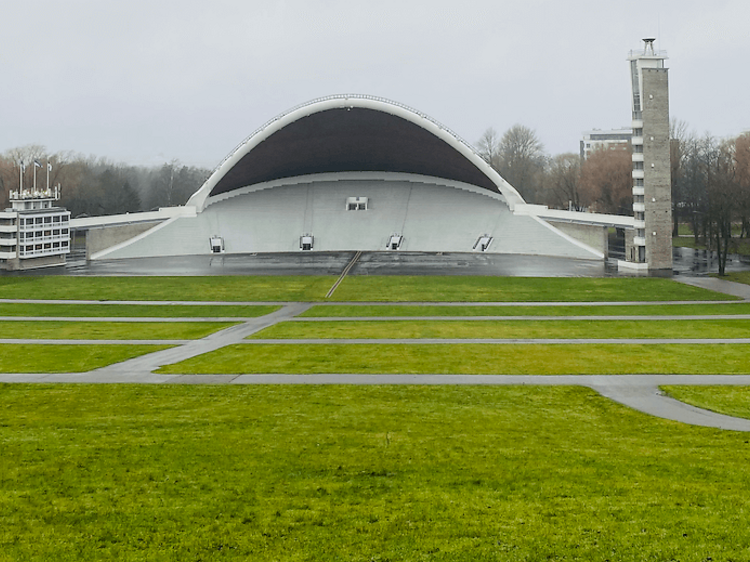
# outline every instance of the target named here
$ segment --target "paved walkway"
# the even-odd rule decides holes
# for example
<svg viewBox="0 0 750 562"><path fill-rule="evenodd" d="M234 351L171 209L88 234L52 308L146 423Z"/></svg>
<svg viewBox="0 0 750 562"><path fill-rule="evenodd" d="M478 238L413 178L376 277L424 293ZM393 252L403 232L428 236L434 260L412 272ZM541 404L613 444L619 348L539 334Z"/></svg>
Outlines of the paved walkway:
<svg viewBox="0 0 750 562"><path fill-rule="evenodd" d="M710 339L688 338L579 338L575 339L551 338L494 339L488 338L394 338L390 339L384 338L318 338L316 339L253 339L235 342L245 344L301 345L336 344L344 345L363 344L392 344L415 345L458 344L481 344L504 345L529 344L581 345L588 344L631 344L646 345L667 344L690 345L719 344L750 344L750 338L722 338Z"/></svg>
<svg viewBox="0 0 750 562"><path fill-rule="evenodd" d="M369 385L392 384L431 385L577 385L589 387L606 397L647 414L694 425L750 432L750 420L730 417L693 407L665 396L659 389L660 385L750 385L750 375L573 375L569 376L453 375L372 375L348 374L312 375L162 375L152 373L161 366L175 363L235 343L257 344L262 343L433 343L597 343L750 343L750 339L710 340L635 339L517 340L288 340L244 340L250 335L279 322L293 319L313 305L325 305L329 303L198 302L108 301L107 304L251 305L281 304L281 309L265 316L249 319L227 318L221 320L242 322L199 340L174 340L179 346L85 373L51 374L0 374L0 382L52 383L56 382L79 383L196 384L346 384ZM420 306L591 306L677 304L697 304L692 301L683 303L667 302L591 303L334 303L355 306L383 305ZM675 278L682 282L750 300L750 286L713 278ZM568 319L639 320L646 318L627 316L576 317ZM125 321L121 318L107 319L76 317L71 321ZM647 317L651 319L705 319L705 316ZM460 317L473 320L509 320L509 317ZM20 302L61 303L47 300L33 301L0 299L2 303ZM103 304L98 301L65 301L66 304ZM750 315L721 315L707 318L746 318ZM28 340L35 343L59 343L63 340ZM93 343L88 340L67 340L66 343ZM121 341L97 340L96 343L128 343ZM537 320L541 318L524 316L512 319ZM172 343L171 340L154 340L147 343ZM319 321L332 319L303 318L308 321ZM172 322L171 318L148 320ZM458 317L440 317L441 320L454 320ZM414 317L403 317L404 321L419 319ZM564 317L544 317L553 320L560 320ZM179 321L201 321L196 319L186 318ZM146 321L139 317L127 321ZM367 320L392 320L368 317ZM357 320L352 318L337 318L337 320Z"/></svg>
<svg viewBox="0 0 750 562"><path fill-rule="evenodd" d="M70 374L0 374L0 382L31 383L97 383L245 385L249 384L384 385L494 385L564 386L573 385L588 387L608 398L649 415L693 425L739 431L750 431L750 420L727 416L694 407L665 396L659 389L659 385L735 385L750 386L750 375L602 375L598 376L574 375L547 376L539 375L374 375L348 374L306 375L159 375L143 370L106 368L86 373Z"/></svg>
<svg viewBox="0 0 750 562"><path fill-rule="evenodd" d="M304 303L287 304L275 312L256 318L217 332L199 340L192 340L184 345L134 358L124 362L111 365L92 371L92 373L106 375L113 374L131 373L143 375L155 370L162 366L175 363L233 344L241 342L248 336L282 321L304 312L311 305Z"/></svg>
<svg viewBox="0 0 750 562"><path fill-rule="evenodd" d="M750 285L735 282L715 277L697 277L675 276L673 279L684 284L714 291L739 297L745 300L750 300Z"/></svg>

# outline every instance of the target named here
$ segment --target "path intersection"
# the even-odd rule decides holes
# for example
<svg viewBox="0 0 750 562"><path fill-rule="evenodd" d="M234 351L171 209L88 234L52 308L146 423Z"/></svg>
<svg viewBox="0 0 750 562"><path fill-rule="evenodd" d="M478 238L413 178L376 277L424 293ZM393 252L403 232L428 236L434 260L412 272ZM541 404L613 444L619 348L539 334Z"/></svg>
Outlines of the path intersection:
<svg viewBox="0 0 750 562"><path fill-rule="evenodd" d="M445 374L398 375L398 374L315 374L315 375L256 374L168 375L153 372L160 368L234 344L257 345L257 344L291 345L337 344L450 344L451 343L482 343L488 345L617 343L664 344L717 344L718 343L750 344L750 338L709 339L691 338L691 339L662 338L663 339L619 338L619 339L246 339L260 331L283 322L432 320L429 321L656 320L750 319L750 315L603 316L594 314L597 306L647 304L678 304L674 303L580 303L582 306L590 306L593 313L586 316L298 317L312 306L326 303L262 303L107 301L108 304L281 305L277 311L256 318L90 318L90 317L0 317L0 321L143 322L232 322L237 324L197 340L158 340L23 339L23 338L0 338L0 344L157 344L175 346L83 373L0 373L0 383L136 383L136 384L583 385L600 393L601 395L645 413L689 424L750 432L750 419L734 418L685 404L663 394L659 387L663 385L750 385L750 375L445 375ZM678 282L733 295L750 303L750 287L714 278L675 278ZM354 307L376 305L440 305L440 306L570 306L579 303L334 303ZM100 304L99 301L42 301L0 299L1 303Z"/></svg>

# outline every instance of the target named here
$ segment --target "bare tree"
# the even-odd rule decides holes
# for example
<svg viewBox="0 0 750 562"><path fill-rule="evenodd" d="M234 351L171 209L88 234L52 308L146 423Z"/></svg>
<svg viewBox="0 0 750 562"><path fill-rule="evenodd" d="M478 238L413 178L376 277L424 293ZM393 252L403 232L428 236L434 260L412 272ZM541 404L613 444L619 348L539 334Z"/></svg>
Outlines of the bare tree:
<svg viewBox="0 0 750 562"><path fill-rule="evenodd" d="M483 134L477 144L477 151L481 157L487 161L496 171L500 171L500 138L494 128L490 127Z"/></svg>
<svg viewBox="0 0 750 562"><path fill-rule="evenodd" d="M678 236L679 232L679 225L683 217L683 211L685 211L684 198L682 191L683 186L682 177L683 170L687 156L686 146L688 145L692 137L688 130L688 126L686 122L681 120L673 119L670 123L670 152L671 174L671 196L672 200L673 236Z"/></svg>
<svg viewBox="0 0 750 562"><path fill-rule="evenodd" d="M589 204L584 199L580 190L581 160L580 155L573 153L564 153L551 158L546 171L544 184L547 204L560 208L579 211L583 210Z"/></svg>
<svg viewBox="0 0 750 562"><path fill-rule="evenodd" d="M600 148L590 153L581 167L580 189L582 198L590 203L594 210L598 212L626 215L632 215L632 160L630 148L624 148L617 145L613 145L607 148Z"/></svg>
<svg viewBox="0 0 750 562"><path fill-rule="evenodd" d="M739 196L738 205L738 210L740 215L741 227L740 237L746 237L750 236L750 133L746 133L736 138L734 153L736 178Z"/></svg>
<svg viewBox="0 0 750 562"><path fill-rule="evenodd" d="M535 202L540 194L540 183L546 159L543 145L537 137L534 131L522 125L516 124L504 133L499 144L499 170L504 179L517 189L527 202Z"/></svg>

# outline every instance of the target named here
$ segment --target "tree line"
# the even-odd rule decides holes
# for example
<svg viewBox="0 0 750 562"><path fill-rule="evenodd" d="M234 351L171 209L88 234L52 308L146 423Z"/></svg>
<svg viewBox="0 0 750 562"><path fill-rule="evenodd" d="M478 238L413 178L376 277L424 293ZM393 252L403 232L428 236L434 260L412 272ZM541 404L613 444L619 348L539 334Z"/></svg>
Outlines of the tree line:
<svg viewBox="0 0 750 562"><path fill-rule="evenodd" d="M700 244L718 253L719 273L724 274L728 254L736 250L737 240L750 237L750 132L731 139L718 139L709 134L701 136L687 132L687 126L681 122L672 123L672 136L671 153L672 175L673 235L677 236L679 224L690 224L696 245Z"/></svg>
<svg viewBox="0 0 750 562"><path fill-rule="evenodd" d="M48 153L43 146L33 145L10 150L0 155L0 209L9 206L8 194L19 187L20 162L25 162L24 186L31 187L35 160L39 162L37 186L46 187L46 166L51 163L50 184L62 186L61 205L70 210L73 217L128 213L184 204L209 176L210 170L185 165L176 160L154 167L134 166L68 152ZM530 203L542 204L555 208L625 215L632 215L631 147L624 144L594 151L584 160L576 152L549 156L533 130L521 125L514 125L501 136L490 127L477 142L478 153ZM689 132L685 122L673 121L671 127L673 234L677 236L680 223L691 225L696 242L718 252L721 274L736 237L750 239L750 132L731 139L718 139L709 134L702 136Z"/></svg>
<svg viewBox="0 0 750 562"><path fill-rule="evenodd" d="M547 154L534 131L521 125L514 125L501 136L492 128L488 129L476 144L479 154L529 202L556 208L626 215L632 215L632 150L628 143L595 150L585 159L573 152L551 156ZM720 274L724 273L728 254L735 250L737 239L750 238L750 132L728 139L718 139L708 133L702 136L689 131L685 122L675 120L671 124L670 152L672 179L673 236L678 236L680 224L690 225L696 243L718 253Z"/></svg>
<svg viewBox="0 0 750 562"><path fill-rule="evenodd" d="M37 168L37 188L45 188L47 184L47 164L51 165L50 186L61 184L61 205L71 211L72 217L107 215L151 210L161 207L183 205L210 175L210 170L185 165L176 160L152 167L138 166L111 162L104 158L88 157L68 152L49 153L43 146L33 145L9 150L0 155L0 208L9 207L9 192L18 190L21 172L20 163L24 161L26 168L23 178L24 189L32 187L35 161L42 166Z"/></svg>
<svg viewBox="0 0 750 562"><path fill-rule="evenodd" d="M548 155L533 130L518 124L510 128L501 136L492 128L488 129L477 143L477 151L495 170L515 188L528 203L541 204L554 208L625 215L632 215L632 168L630 146L618 145L606 150L593 151L585 160L577 153L565 153L553 156Z"/></svg>

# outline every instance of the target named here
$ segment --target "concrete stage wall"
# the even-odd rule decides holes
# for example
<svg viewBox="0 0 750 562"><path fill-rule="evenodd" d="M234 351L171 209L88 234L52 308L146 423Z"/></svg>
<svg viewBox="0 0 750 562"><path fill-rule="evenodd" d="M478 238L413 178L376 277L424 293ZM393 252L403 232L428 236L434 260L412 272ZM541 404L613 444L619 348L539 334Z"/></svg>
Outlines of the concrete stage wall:
<svg viewBox="0 0 750 562"><path fill-rule="evenodd" d="M280 185L248 192L234 192L224 199L213 203L196 216L173 218L127 241L93 254L91 259L110 259L210 254L210 237L222 236L226 254L299 251L300 236L311 233L314 237L314 251L342 251L347 250L384 251L391 235L400 233L404 238L401 250L432 252L471 252L480 235L490 235L494 240L487 251L491 253L539 255L587 259L602 259L602 254L568 236L536 217L513 215L501 195L467 185L460 187L433 182L340 179L336 180L315 180L287 185ZM368 211L347 211L346 204L348 197L368 197Z"/></svg>

